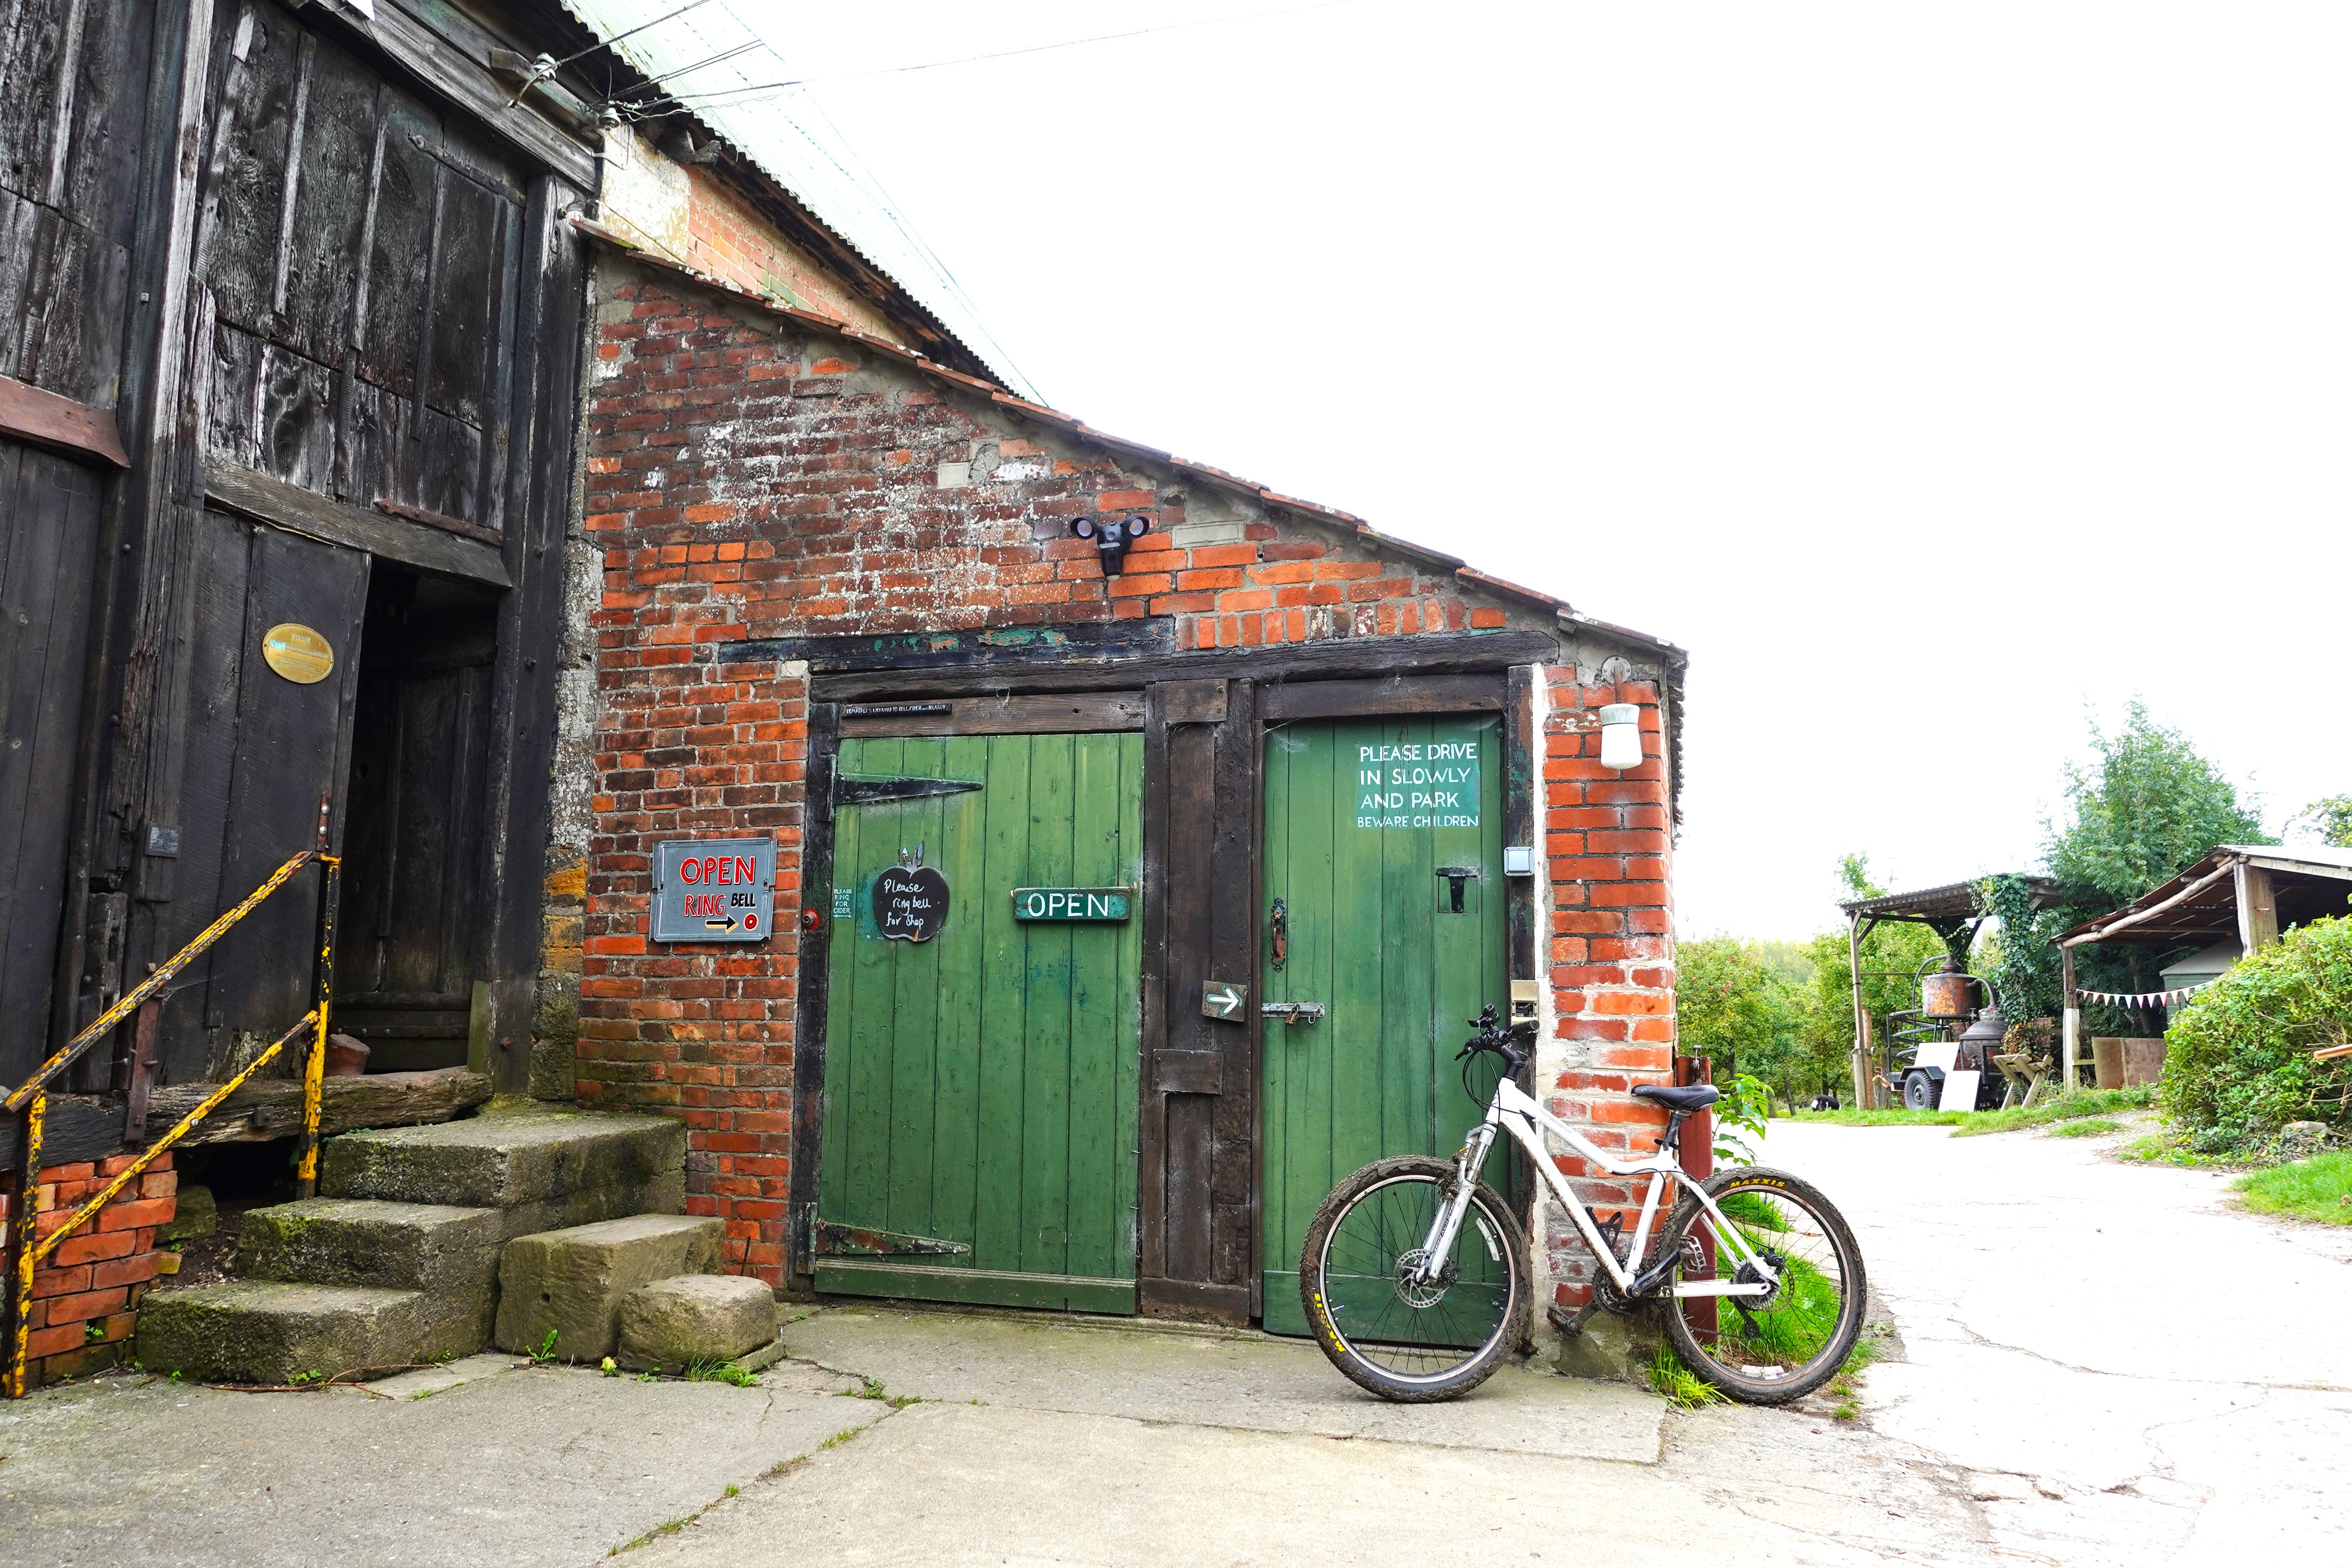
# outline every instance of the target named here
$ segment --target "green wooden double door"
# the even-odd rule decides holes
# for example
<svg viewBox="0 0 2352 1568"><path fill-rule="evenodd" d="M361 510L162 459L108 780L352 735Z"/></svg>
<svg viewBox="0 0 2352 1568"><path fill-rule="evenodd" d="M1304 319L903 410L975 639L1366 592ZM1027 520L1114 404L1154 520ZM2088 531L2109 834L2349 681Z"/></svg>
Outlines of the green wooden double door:
<svg viewBox="0 0 2352 1568"><path fill-rule="evenodd" d="M1135 1311L1141 1039L1143 736L1108 733L844 739L839 753L825 1086L812 1268L821 1291L1115 1312ZM1264 1323L1273 1331L1305 1333L1295 1268L1306 1226L1323 1196L1348 1173L1384 1154L1452 1151L1479 1114L1452 1059L1481 1005L1506 997L1500 725L1483 715L1301 721L1269 727L1264 741L1256 973L1216 976L1255 986L1250 1005L1319 1004L1317 1021L1260 1020L1259 1200ZM946 917L923 941L889 935L875 910L877 879L908 888L917 858L945 880ZM1014 889L1136 889L1127 920L1018 920ZM1170 864L1170 879L1211 875L1211 867ZM912 780L976 785L928 795ZM1170 995L1170 1008L1198 1009L1200 996Z"/></svg>

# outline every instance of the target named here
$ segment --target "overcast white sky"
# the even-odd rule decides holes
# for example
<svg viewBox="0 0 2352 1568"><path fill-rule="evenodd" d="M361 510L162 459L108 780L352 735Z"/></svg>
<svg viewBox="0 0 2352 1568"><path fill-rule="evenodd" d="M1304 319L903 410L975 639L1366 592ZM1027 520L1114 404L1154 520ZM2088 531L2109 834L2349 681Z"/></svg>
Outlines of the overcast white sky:
<svg viewBox="0 0 2352 1568"><path fill-rule="evenodd" d="M1858 848L1891 886L1923 886L2033 862L2066 760L2135 693L2262 795L2272 826L2316 795L2352 791L2347 641L2352 326L2352 8L2318 5L1412 5L1360 0L1301 14L809 89L1050 401L1099 426L1332 504L1690 649L1687 772L1677 873L1683 930L1800 936L1835 919L1835 858ZM764 0L730 0L803 75L820 76L1262 9L1274 0L909 0L821 15Z"/></svg>

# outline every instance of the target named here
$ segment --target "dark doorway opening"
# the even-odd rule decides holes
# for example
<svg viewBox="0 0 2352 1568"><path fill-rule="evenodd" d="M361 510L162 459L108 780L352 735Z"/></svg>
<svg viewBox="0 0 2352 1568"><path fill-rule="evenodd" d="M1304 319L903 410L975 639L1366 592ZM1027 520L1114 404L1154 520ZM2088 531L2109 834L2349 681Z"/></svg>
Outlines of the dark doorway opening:
<svg viewBox="0 0 2352 1568"><path fill-rule="evenodd" d="M402 570L379 559L371 582L361 655L338 937L332 1028L368 1044L371 1072L424 1069L467 1064L478 1004L478 946L492 890L485 864L489 727L498 600L495 594Z"/></svg>

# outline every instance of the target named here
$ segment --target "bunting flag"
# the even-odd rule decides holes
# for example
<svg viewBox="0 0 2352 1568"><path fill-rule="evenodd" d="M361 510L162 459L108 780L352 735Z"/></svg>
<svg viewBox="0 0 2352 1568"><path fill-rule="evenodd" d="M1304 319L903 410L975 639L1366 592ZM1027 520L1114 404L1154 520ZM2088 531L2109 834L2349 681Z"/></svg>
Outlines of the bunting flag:
<svg viewBox="0 0 2352 1568"><path fill-rule="evenodd" d="M2171 1007L2213 983L2209 981L2194 985L2155 993L2137 994L2114 994L2084 989L2078 990L2077 996L2083 1001L2102 1003L2137 1010L2149 1010L2158 1007Z"/></svg>

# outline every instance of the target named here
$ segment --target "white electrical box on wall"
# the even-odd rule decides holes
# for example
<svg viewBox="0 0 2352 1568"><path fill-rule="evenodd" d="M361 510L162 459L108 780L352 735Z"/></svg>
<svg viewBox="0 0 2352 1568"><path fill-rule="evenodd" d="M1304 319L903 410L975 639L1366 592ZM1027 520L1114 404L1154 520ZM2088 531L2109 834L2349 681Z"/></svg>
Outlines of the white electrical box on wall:
<svg viewBox="0 0 2352 1568"><path fill-rule="evenodd" d="M1507 877L1532 877L1535 873L1535 849L1530 846L1510 846L1504 848L1504 870Z"/></svg>

